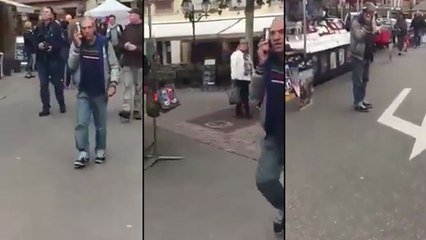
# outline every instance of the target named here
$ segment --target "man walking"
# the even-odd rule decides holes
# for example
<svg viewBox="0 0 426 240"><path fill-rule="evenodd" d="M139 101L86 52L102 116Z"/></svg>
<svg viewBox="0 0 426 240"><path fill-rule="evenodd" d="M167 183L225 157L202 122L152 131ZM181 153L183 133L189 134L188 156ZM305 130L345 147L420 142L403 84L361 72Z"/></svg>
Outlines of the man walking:
<svg viewBox="0 0 426 240"><path fill-rule="evenodd" d="M63 72L63 61L61 58L61 51L64 46L64 40L61 27L55 20L53 10L49 7L42 8L42 21L41 25L37 27L35 34L37 48L36 57L36 66L40 80L40 94L42 105L42 111L38 114L41 117L50 115L50 98L49 83L51 82L54 86L56 98L60 108L60 113L65 113L66 109L63 90L64 87L61 81Z"/></svg>
<svg viewBox="0 0 426 240"><path fill-rule="evenodd" d="M370 64L373 60L374 48L374 41L375 33L378 31L374 17L376 10L375 5L370 2L367 2L360 15L355 18L352 22L350 36L350 44L349 49L351 57L352 67L352 74L354 106L355 111L364 112L368 112L373 106L365 100L367 83L369 80L369 68Z"/></svg>
<svg viewBox="0 0 426 240"><path fill-rule="evenodd" d="M110 15L109 18L109 25L106 34L107 39L111 42L118 60L119 58L120 60L121 56L119 49L119 41L121 36L123 32L123 27L119 24L116 23L116 19L115 15Z"/></svg>
<svg viewBox="0 0 426 240"><path fill-rule="evenodd" d="M262 78L254 77L251 84L252 94L252 98L259 101L263 99L261 114L262 124L264 128L266 135L263 142L262 150L256 175L256 184L258 189L263 195L278 211L278 216L274 224L274 232L282 232L284 228L284 189L279 180L284 166L284 107L285 101L284 60L284 17L279 17L273 20L270 30L270 42L262 40L259 44L257 53L259 61L259 66L256 70L256 74L264 76Z"/></svg>
<svg viewBox="0 0 426 240"><path fill-rule="evenodd" d="M132 109L134 119L138 120L142 120L142 111L143 85L142 77L143 55L142 45L143 41L142 10L138 9L132 9L130 12L130 24L127 25L121 36L119 46L122 56L121 63L123 67L122 70L122 78L124 82L124 89L122 107L122 111L120 111L119 116L126 119L130 118Z"/></svg>
<svg viewBox="0 0 426 240"><path fill-rule="evenodd" d="M251 118L250 112L249 99L249 86L253 73L253 65L252 61L248 52L248 43L245 38L241 38L237 50L230 56L231 72L231 78L239 89L240 101L236 106L235 112L237 117ZM242 114L242 107L244 107L245 115Z"/></svg>
<svg viewBox="0 0 426 240"><path fill-rule="evenodd" d="M100 164L105 161L107 133L107 128L106 124L107 118L107 105L108 97L112 97L115 93L119 78L119 65L112 46L107 39L99 34L95 34L96 27L94 18L84 18L81 24L82 32L74 32L74 40L71 46L68 64L71 69L76 72L74 79L78 91L77 98L77 123L75 129L75 142L78 153L78 157L74 164L76 168L84 168L89 160L89 123L92 114L96 130L95 163Z"/></svg>

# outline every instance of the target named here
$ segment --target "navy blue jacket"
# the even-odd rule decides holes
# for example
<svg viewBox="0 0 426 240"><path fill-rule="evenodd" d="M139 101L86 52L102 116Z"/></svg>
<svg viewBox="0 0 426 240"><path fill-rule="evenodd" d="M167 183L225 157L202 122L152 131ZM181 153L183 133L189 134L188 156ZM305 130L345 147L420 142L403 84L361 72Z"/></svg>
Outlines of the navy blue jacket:
<svg viewBox="0 0 426 240"><path fill-rule="evenodd" d="M65 44L63 32L61 26L55 20L47 25L43 24L38 25L34 31L34 35L36 47L36 56L37 62L42 61L56 61L61 59L61 51ZM52 47L52 49L49 53L45 50L39 50L38 45L43 42L45 42Z"/></svg>

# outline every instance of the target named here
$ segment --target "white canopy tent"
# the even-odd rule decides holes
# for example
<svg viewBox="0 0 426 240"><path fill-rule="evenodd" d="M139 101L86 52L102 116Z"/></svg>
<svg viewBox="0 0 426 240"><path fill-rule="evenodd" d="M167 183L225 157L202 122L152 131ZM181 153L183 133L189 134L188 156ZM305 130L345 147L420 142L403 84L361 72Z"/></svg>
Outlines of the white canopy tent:
<svg viewBox="0 0 426 240"><path fill-rule="evenodd" d="M84 16L101 17L106 17L112 14L116 16L116 20L118 24L120 24L124 26L128 24L129 20L129 13L128 13L131 9L117 1L118 0L105 0L104 2L95 8L86 12Z"/></svg>

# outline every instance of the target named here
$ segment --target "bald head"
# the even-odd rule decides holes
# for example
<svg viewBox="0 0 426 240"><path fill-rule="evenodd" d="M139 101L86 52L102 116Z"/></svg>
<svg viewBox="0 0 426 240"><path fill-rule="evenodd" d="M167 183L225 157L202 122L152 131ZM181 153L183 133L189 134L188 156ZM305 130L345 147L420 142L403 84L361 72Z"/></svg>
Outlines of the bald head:
<svg viewBox="0 0 426 240"><path fill-rule="evenodd" d="M280 16L281 17L276 17L273 21L271 25L270 32L270 36L271 46L273 51L279 53L283 53L284 49L284 17Z"/></svg>
<svg viewBox="0 0 426 240"><path fill-rule="evenodd" d="M94 39L96 27L96 22L94 18L90 17L84 17L81 22L81 24L82 36L86 39L90 41L90 40Z"/></svg>
<svg viewBox="0 0 426 240"><path fill-rule="evenodd" d="M70 21L74 18L69 14L68 13L65 17L65 21L70 22L72 22Z"/></svg>

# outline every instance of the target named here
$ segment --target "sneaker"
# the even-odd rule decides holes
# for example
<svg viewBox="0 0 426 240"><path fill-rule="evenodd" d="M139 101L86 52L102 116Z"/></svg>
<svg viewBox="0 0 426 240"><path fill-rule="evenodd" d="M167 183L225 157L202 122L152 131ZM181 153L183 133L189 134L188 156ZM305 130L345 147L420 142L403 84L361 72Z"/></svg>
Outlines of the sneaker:
<svg viewBox="0 0 426 240"><path fill-rule="evenodd" d="M133 118L136 120L141 120L142 118L142 116L140 112L138 111L134 111L133 114Z"/></svg>
<svg viewBox="0 0 426 240"><path fill-rule="evenodd" d="M363 104L366 108L370 109L373 108L373 105L370 103L364 101Z"/></svg>
<svg viewBox="0 0 426 240"><path fill-rule="evenodd" d="M354 107L355 112L356 111L361 112L369 112L369 108L361 104Z"/></svg>
<svg viewBox="0 0 426 240"><path fill-rule="evenodd" d="M78 159L74 162L74 165L76 169L84 168L89 161L89 158L87 152L83 151L82 150L79 154L79 155Z"/></svg>
<svg viewBox="0 0 426 240"><path fill-rule="evenodd" d="M273 229L275 233L280 233L284 231L284 214L282 210L281 209L278 213L278 215L275 220L273 224Z"/></svg>
<svg viewBox="0 0 426 240"><path fill-rule="evenodd" d="M129 119L131 114L129 113L131 112L125 111L124 110L119 112L119 116L122 118Z"/></svg>
<svg viewBox="0 0 426 240"><path fill-rule="evenodd" d="M46 109L44 111L43 109L40 113L39 111L39 117L42 117L50 115L50 111Z"/></svg>
<svg viewBox="0 0 426 240"><path fill-rule="evenodd" d="M106 157L105 155L105 151L103 150L96 150L96 154L95 161L96 164L101 164L105 162Z"/></svg>

